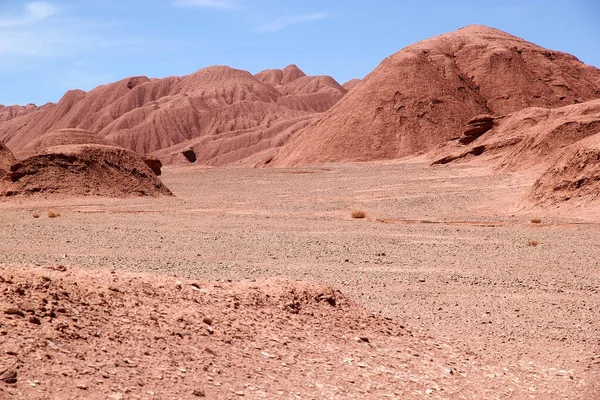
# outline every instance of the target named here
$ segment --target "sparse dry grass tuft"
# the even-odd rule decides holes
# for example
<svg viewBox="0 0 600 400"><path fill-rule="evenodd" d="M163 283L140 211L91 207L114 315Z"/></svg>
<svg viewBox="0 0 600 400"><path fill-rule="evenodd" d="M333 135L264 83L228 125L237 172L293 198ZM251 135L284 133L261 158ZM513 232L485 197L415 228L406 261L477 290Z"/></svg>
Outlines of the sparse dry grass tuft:
<svg viewBox="0 0 600 400"><path fill-rule="evenodd" d="M540 243L536 240L531 239L531 240L528 241L528 246L530 246L534 247L538 245Z"/></svg>
<svg viewBox="0 0 600 400"><path fill-rule="evenodd" d="M62 215L58 212L54 211L49 211L48 214L48 218L54 218L59 217Z"/></svg>
<svg viewBox="0 0 600 400"><path fill-rule="evenodd" d="M541 223L541 219L539 218L532 218L530 221L532 222L530 223L537 224Z"/></svg>
<svg viewBox="0 0 600 400"><path fill-rule="evenodd" d="M355 210L357 211L353 211L351 215L353 219L354 218L357 219L361 219L366 217L366 213L364 211L360 210Z"/></svg>

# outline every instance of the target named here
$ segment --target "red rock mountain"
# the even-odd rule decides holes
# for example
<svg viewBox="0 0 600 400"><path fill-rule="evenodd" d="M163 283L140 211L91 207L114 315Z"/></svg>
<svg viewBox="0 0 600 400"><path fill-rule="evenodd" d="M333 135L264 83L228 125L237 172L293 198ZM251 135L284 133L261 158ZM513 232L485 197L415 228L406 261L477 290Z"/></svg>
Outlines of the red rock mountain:
<svg viewBox="0 0 600 400"><path fill-rule="evenodd" d="M554 108L600 98L600 70L581 62L573 56L560 52L548 50L496 29L475 25L413 44L388 57L353 90L320 118L298 133L281 150L270 165L285 166L333 161L362 161L398 158L429 150L451 139L459 137L468 121L480 113L500 116L529 107Z"/></svg>
<svg viewBox="0 0 600 400"><path fill-rule="evenodd" d="M258 152L266 152L285 143L291 135L341 99L347 91L333 79L325 76L308 77L294 65L282 69L264 71L253 76L249 72L222 66L209 67L187 76L158 79L135 77L98 87L88 92L73 90L66 93L58 103L44 106L28 112L11 111L11 117L4 118L0 108L0 137L15 154L19 154L33 141L44 134L62 129L81 129L92 132L100 137L141 154L157 152L169 162L186 159L180 153L184 150L194 151L196 160L210 166L239 161Z"/></svg>

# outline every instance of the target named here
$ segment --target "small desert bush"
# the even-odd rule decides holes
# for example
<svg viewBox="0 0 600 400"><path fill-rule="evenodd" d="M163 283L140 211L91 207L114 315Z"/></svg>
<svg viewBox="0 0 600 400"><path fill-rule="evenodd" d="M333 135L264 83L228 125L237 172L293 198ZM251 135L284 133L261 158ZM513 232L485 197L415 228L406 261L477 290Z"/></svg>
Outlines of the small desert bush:
<svg viewBox="0 0 600 400"><path fill-rule="evenodd" d="M357 219L361 219L366 217L366 213L364 211L360 210L356 210L352 212L351 217Z"/></svg>
<svg viewBox="0 0 600 400"><path fill-rule="evenodd" d="M40 218L40 214L36 212L35 211L32 215L33 218Z"/></svg>
<svg viewBox="0 0 600 400"><path fill-rule="evenodd" d="M534 239L528 241L528 246L530 246L534 247L538 245L540 243L536 240L532 240Z"/></svg>
<svg viewBox="0 0 600 400"><path fill-rule="evenodd" d="M532 218L530 221L532 222L530 223L537 224L541 223L541 219L539 218Z"/></svg>
<svg viewBox="0 0 600 400"><path fill-rule="evenodd" d="M54 218L59 217L62 215L58 212L54 211L49 211L48 214L48 218Z"/></svg>

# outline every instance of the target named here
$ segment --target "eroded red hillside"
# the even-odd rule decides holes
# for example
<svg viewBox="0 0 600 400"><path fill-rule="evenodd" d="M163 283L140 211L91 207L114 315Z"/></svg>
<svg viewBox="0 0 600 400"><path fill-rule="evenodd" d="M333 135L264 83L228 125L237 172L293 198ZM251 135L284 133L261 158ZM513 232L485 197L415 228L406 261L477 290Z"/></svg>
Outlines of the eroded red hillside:
<svg viewBox="0 0 600 400"><path fill-rule="evenodd" d="M177 153L181 147L195 146L198 161L210 165L239 161L238 157L248 157L273 145L281 146L290 135L284 131L297 122L308 120L333 106L347 91L330 77L308 77L297 67L292 65L280 70L268 70L253 76L248 72L224 66L209 67L183 77L171 77L163 79L150 79L146 77L134 77L98 87L88 92L74 90L67 92L57 104L51 104L27 113L16 110L3 120L3 109L0 109L0 137L12 151L18 154L39 137L49 132L65 129L83 129L140 154L152 153L160 150L166 161L184 159Z"/></svg>
<svg viewBox="0 0 600 400"><path fill-rule="evenodd" d="M501 31L483 26L475 25L413 44L388 57L354 89L321 118L295 136L282 150L271 165L285 166L333 161L360 161L398 158L429 150L453 138L458 138L469 120L476 115L485 114L500 116L529 107L553 108L600 98L600 70L581 62L571 55L546 49Z"/></svg>

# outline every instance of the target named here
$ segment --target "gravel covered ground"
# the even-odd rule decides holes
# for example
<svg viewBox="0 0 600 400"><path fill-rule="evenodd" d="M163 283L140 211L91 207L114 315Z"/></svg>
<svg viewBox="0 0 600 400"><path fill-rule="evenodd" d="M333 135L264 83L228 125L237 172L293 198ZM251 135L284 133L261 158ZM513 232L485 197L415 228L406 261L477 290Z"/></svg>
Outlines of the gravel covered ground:
<svg viewBox="0 0 600 400"><path fill-rule="evenodd" d="M491 174L486 168L463 166L432 168L420 163L336 164L298 169L203 169L195 167L169 167L161 178L177 197L173 198L116 200L96 198L11 201L0 203L0 263L8 267L61 264L70 267L156 273L192 279L234 281L273 277L314 282L333 287L365 307L417 332L484 360L489 365L525 373L531 380L528 396L550 398L562 394L572 398L593 398L600 390L600 258L598 214L586 210L532 209L521 200L533 181L526 175ZM352 210L364 210L366 219L352 219ZM50 209L60 213L60 217L48 218Z"/></svg>

